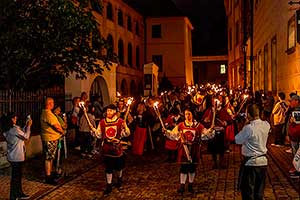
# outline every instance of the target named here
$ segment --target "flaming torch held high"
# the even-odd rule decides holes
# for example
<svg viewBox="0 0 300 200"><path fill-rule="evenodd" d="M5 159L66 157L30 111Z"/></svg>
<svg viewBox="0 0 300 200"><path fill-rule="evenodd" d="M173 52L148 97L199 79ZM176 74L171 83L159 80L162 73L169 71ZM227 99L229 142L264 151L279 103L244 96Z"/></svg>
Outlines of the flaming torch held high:
<svg viewBox="0 0 300 200"><path fill-rule="evenodd" d="M126 104L127 106L127 108L126 113L124 117L124 121L126 121L130 110L130 107L133 101L133 97L129 97Z"/></svg>
<svg viewBox="0 0 300 200"><path fill-rule="evenodd" d="M243 99L243 100L237 113L240 113L245 104L246 103L249 96L250 95L244 94Z"/></svg>
<svg viewBox="0 0 300 200"><path fill-rule="evenodd" d="M158 117L160 122L163 129L165 129L164 123L163 123L160 112L159 111L158 106L159 102L157 100L153 105L154 110Z"/></svg>
<svg viewBox="0 0 300 200"><path fill-rule="evenodd" d="M91 123L89 118L87 114L87 109L86 111L85 103L81 101L80 103L79 101L79 106L82 110L83 108L84 114L84 115L87 121L90 128L92 128L93 127L94 128L92 124Z"/></svg>

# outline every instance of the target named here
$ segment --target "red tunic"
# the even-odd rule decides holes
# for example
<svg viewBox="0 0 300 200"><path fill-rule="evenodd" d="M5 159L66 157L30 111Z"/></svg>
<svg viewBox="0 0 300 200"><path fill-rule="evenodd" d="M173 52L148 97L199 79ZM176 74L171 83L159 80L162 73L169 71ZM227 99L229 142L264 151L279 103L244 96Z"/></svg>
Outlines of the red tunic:
<svg viewBox="0 0 300 200"><path fill-rule="evenodd" d="M102 119L100 122L101 131L102 135L103 142L102 151L104 156L115 157L119 157L123 155L123 149L121 144L119 143L115 143L108 141L115 138L116 139L121 139L121 133L124 120L120 118L119 117L116 121L112 122L107 122L106 119Z"/></svg>
<svg viewBox="0 0 300 200"><path fill-rule="evenodd" d="M175 140L173 140L166 138L165 145L165 149L170 150L177 150L179 142ZM177 124L176 125L174 118L176 117L172 114L170 115L169 115L165 122L166 127L170 128L168 129L173 129Z"/></svg>
<svg viewBox="0 0 300 200"><path fill-rule="evenodd" d="M200 148L201 134L204 127L203 125L195 121L192 126L187 126L185 122L182 122L178 124L178 130L185 143L186 143L190 153L193 163L197 163L199 162L200 154ZM180 139L180 144L178 148L178 163L190 163L188 160L181 140Z"/></svg>
<svg viewBox="0 0 300 200"><path fill-rule="evenodd" d="M219 114L220 118L222 121L226 121L227 122L227 126L225 128L225 140L231 142L235 140L235 136L233 120L232 115L231 117L230 112L232 112L228 106L224 106L226 107L222 108Z"/></svg>

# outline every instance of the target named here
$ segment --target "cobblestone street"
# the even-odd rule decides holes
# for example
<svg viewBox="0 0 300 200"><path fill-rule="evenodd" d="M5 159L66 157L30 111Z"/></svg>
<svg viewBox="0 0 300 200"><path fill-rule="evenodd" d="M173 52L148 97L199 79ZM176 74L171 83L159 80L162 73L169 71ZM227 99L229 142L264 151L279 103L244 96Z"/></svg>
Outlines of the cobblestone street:
<svg viewBox="0 0 300 200"><path fill-rule="evenodd" d="M203 154L204 166L199 164L195 181L195 186L196 194L192 195L187 192L182 196L176 193L179 181L179 168L177 164L172 164L165 162L167 156L156 153L150 153L140 157L129 155L127 161L127 166L124 175L124 183L121 190L114 188L112 194L104 199L229 199L241 199L240 193L236 190L236 186L240 161L240 154L238 145L231 145L232 152L226 154L227 169L212 170L212 161L209 155ZM25 172L24 190L35 199L103 199L103 189L105 185L104 169L100 160L81 160L74 156L65 168L69 170L70 178L60 185L56 186L45 185L42 181L42 177L31 178L27 164ZM299 194L291 182L274 161L273 159L269 158L268 174L265 192L265 199L300 199ZM9 179L8 175L3 172L0 178L1 182L0 196L4 199L8 197L9 185ZM30 165L32 168L36 165Z"/></svg>

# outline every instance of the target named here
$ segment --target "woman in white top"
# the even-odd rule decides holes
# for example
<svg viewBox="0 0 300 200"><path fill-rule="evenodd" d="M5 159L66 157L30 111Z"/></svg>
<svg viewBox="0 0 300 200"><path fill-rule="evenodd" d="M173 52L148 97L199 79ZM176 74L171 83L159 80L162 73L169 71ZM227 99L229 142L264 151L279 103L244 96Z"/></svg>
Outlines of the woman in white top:
<svg viewBox="0 0 300 200"><path fill-rule="evenodd" d="M32 124L32 119L28 118L25 126L22 130L17 124L17 117L15 113L11 112L2 120L3 126L2 124L4 134L7 144L7 158L10 163L12 167L11 178L10 195L10 199L29 199L29 196L25 194L22 189L22 168L25 158L25 145L24 141L29 139L30 135L30 128Z"/></svg>

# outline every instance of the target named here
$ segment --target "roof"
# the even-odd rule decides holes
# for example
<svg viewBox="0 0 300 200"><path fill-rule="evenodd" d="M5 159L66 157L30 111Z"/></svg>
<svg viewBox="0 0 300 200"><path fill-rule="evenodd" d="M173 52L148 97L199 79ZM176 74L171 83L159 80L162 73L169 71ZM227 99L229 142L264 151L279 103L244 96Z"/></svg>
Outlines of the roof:
<svg viewBox="0 0 300 200"><path fill-rule="evenodd" d="M123 0L124 2L136 10L144 16L147 17L161 17L180 16L184 16L184 14L180 11L172 0Z"/></svg>

